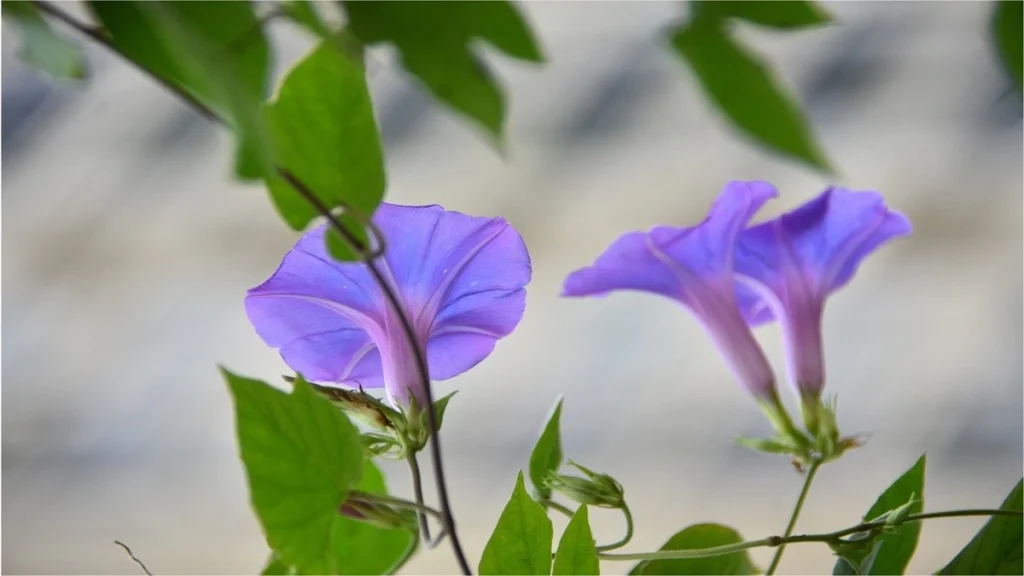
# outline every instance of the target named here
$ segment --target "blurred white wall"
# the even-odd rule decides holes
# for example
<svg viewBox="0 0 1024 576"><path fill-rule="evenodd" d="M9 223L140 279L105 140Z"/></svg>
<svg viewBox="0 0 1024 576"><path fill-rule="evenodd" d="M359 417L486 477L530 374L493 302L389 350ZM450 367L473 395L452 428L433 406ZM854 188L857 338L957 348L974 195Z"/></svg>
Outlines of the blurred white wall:
<svg viewBox="0 0 1024 576"><path fill-rule="evenodd" d="M242 312L241 295L269 275L296 237L277 219L263 191L230 180L231 139L197 117L141 74L99 48L88 51L93 77L83 84L62 84L23 68L15 59L16 37L3 27L3 573L138 573L113 540L124 540L157 573L254 573L265 560L266 547L250 508L236 449L230 403L215 366L270 379L286 367L255 335ZM372 82L385 142L391 202L432 203L478 215L504 215L521 231L531 251L535 271L524 322L480 367L437 388L460 390L446 416L444 438L455 510L469 555L477 559L555 395L564 394L563 437L568 456L620 479L639 523L632 550L654 549L679 528L701 521L724 521L752 539L780 532L801 483L786 461L743 451L730 438L768 431L757 409L732 381L696 322L671 302L640 294L579 301L556 298L564 274L587 263L624 230L698 221L725 180L757 178L773 181L784 195L767 215L806 201L827 183L821 177L746 144L709 106L690 73L666 48L660 32L684 11L676 3L548 3L524 6L550 62L535 68L492 57L508 92L510 153L503 162L468 125L433 104L396 66L391 52L377 53ZM929 457L926 504L931 509L997 504L1022 474L1022 151L1020 97L1011 93L987 42L988 3L828 3L840 24L814 31L780 35L745 29L742 37L769 59L802 102L844 185L879 190L914 222L915 234L882 249L829 305L825 327L830 393L838 393L842 430L872 432L870 444L822 470L798 530L830 530L856 522L881 490L925 451ZM945 520L926 524L911 572L933 571L969 539L982 520ZM789 548L782 572L821 573L832 567L828 549L807 545ZM275 28L282 67L305 51L312 41L284 25ZM419 555L406 573L442 573L456 570L447 547ZM612 512L593 515L599 541L618 538L620 519ZM781 346L776 327L758 332L781 373ZM387 469L394 492L410 489L402 467ZM630 565L604 565L605 573L624 573Z"/></svg>

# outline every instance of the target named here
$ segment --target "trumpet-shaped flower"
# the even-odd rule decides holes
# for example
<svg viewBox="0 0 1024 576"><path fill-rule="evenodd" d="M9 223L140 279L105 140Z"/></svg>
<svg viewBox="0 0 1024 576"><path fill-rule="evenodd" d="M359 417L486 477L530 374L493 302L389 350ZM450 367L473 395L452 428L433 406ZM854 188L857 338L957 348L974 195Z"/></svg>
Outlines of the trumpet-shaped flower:
<svg viewBox="0 0 1024 576"><path fill-rule="evenodd" d="M436 206L405 206L383 203L372 219L386 240L386 250L377 263L413 325L415 345L424 349L432 380L447 380L473 367L491 353L497 341L511 333L521 319L525 304L525 287L531 276L530 260L521 236L503 219L473 217ZM364 264L334 261L325 251L323 225L305 233L268 280L248 291L244 304L248 316L260 337L270 346L278 349L285 363L311 381L369 388L384 388L392 404L408 407L411 395L420 407L426 406L426 392L417 372L413 348L402 329L399 318Z"/></svg>
<svg viewBox="0 0 1024 576"><path fill-rule="evenodd" d="M863 192L831 187L817 197L791 212L749 228L740 234L735 248L734 261L739 308L751 326L778 319L783 331L789 375L805 402L817 406L825 380L821 326L826 297L849 282L862 260L889 240L910 233L911 227L906 217L887 208L882 197L874 192Z"/></svg>
<svg viewBox="0 0 1024 576"><path fill-rule="evenodd" d="M740 384L760 401L774 408L779 404L771 367L737 307L733 270L733 248L738 236L758 209L777 194L772 185L762 182L731 182L723 190L704 221L693 227L655 227L646 232L633 232L622 235L590 266L571 273L564 281L562 296L596 296L619 290L634 290L655 293L675 300L691 311L705 327Z"/></svg>

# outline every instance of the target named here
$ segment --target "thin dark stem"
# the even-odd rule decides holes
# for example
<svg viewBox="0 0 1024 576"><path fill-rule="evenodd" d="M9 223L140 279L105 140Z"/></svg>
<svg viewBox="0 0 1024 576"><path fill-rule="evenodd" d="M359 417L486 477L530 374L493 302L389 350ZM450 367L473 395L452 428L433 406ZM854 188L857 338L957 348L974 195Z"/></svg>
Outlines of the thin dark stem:
<svg viewBox="0 0 1024 576"><path fill-rule="evenodd" d="M152 576L152 574L144 563L138 558L134 554L129 547L125 544L115 539L114 543L124 549L124 550L128 555L143 571L147 576Z"/></svg>
<svg viewBox="0 0 1024 576"><path fill-rule="evenodd" d="M50 16L116 53L160 84L172 92L199 114L205 118L216 123L225 124L224 120L217 115L214 111L201 102L194 96L183 90L166 79L138 65L111 43L109 38L101 32L83 23L49 3L41 0L33 0L32 4L40 11Z"/></svg>
<svg viewBox="0 0 1024 576"><path fill-rule="evenodd" d="M791 536L796 524L806 498L817 471L821 465L821 461L814 461L810 465L802 488L789 520L782 538L787 538ZM773 575L781 560L785 547L783 542L778 547L764 575L769 576Z"/></svg>
<svg viewBox="0 0 1024 576"><path fill-rule="evenodd" d="M415 501L420 505L425 505L423 494L421 475L416 455L417 454L410 450L406 458L409 465ZM420 530L423 540L428 543L431 541L429 523L426 515L420 512L419 517Z"/></svg>
<svg viewBox="0 0 1024 576"><path fill-rule="evenodd" d="M93 40L103 44L107 44L107 40L100 31L81 22L46 2L32 0L37 9L51 16Z"/></svg>
<svg viewBox="0 0 1024 576"><path fill-rule="evenodd" d="M462 572L468 576L472 573L456 532L447 490L436 418L432 409L426 409L426 419L430 432L431 455L444 530L450 538L455 556ZM33 4L40 10L117 53L178 96L204 117L222 124L226 123L215 112L179 87L138 65L112 45L106 36L46 2L34 0ZM433 407L433 396L430 384L429 371L422 348L416 340L411 322L393 289L388 283L374 259L368 258L363 261L387 300L390 307L398 317L403 331L411 346L418 373L421 378L428 406ZM327 219L334 230L357 250L363 247L331 212L330 208L322 202L305 186L292 176L293 188L322 216ZM286 173L278 168L280 174L283 178Z"/></svg>

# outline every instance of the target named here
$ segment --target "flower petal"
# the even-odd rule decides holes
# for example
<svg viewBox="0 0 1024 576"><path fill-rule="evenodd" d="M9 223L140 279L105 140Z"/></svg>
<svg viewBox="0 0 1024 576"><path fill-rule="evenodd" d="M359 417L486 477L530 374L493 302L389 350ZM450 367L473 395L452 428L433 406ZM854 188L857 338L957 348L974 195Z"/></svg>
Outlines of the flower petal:
<svg viewBox="0 0 1024 576"><path fill-rule="evenodd" d="M290 251L284 257L277 270L261 285L250 290L249 294L258 293L262 294L279 293L312 296L344 304L365 314L380 318L382 303L377 285L362 264L342 264L332 259L326 252L324 244L325 225L321 225L304 234Z"/></svg>
<svg viewBox="0 0 1024 576"><path fill-rule="evenodd" d="M583 296L602 295L615 290L637 290L651 292L674 299L689 308L705 326L740 383L759 399L772 402L776 400L773 376L766 358L736 309L731 264L733 245L738 234L758 209L777 193L772 185L762 182L731 182L724 189L701 224L689 228L656 227L647 232L632 232L619 237L591 266L574 272L568 276L563 285L562 296Z"/></svg>
<svg viewBox="0 0 1024 576"><path fill-rule="evenodd" d="M887 208L881 196L874 192L860 192L830 187L817 197L791 212L753 227L741 233L735 248L734 265L737 288L737 302L748 324L754 325L775 319L780 321L784 336L787 364L791 380L804 397L815 405L825 382L825 372L821 325L825 300L830 293L839 289L850 280L862 260L887 241L910 232L910 224L904 216Z"/></svg>
<svg viewBox="0 0 1024 576"><path fill-rule="evenodd" d="M489 354L497 340L511 333L521 319L525 305L525 286L532 277L529 256L522 238L504 219L474 217L433 206L397 209L381 206L376 222L388 241L386 256L390 271L408 303L416 324L428 333L427 352L432 380L445 380L468 370Z"/></svg>
<svg viewBox="0 0 1024 576"><path fill-rule="evenodd" d="M330 332L309 334L291 341L280 349L281 356L287 364L310 381L319 382L337 382L367 388L378 388L383 386L381 359L375 343L360 328Z"/></svg>
<svg viewBox="0 0 1024 576"><path fill-rule="evenodd" d="M615 290L638 290L652 292L676 299L688 305L694 304L688 294L688 286L698 281L713 284L730 283L732 246L738 233L762 205L778 194L773 186L765 182L730 182L715 201L706 219L697 226L684 228L660 226L646 232L632 232L623 235L599 256L593 265L569 274L563 285L562 296L581 296L602 295Z"/></svg>
<svg viewBox="0 0 1024 576"><path fill-rule="evenodd" d="M911 233L911 226L905 216L887 208L882 197L874 192L859 192L833 187L797 209L744 231L737 242L734 258L734 267L737 275L747 277L769 288L775 297L785 301L791 299L793 290L806 290L816 298L823 299L849 282L862 260L888 240ZM754 294L747 283L738 288L738 303L748 322L756 324L769 320L774 316L762 294Z"/></svg>
<svg viewBox="0 0 1024 576"><path fill-rule="evenodd" d="M375 216L375 222L387 239L386 261L390 272L411 307L433 316L450 301L470 292L495 289L514 290L524 286L530 281L530 263L526 248L521 238L504 219L475 217L452 211L446 211L437 205L411 207L382 204Z"/></svg>
<svg viewBox="0 0 1024 576"><path fill-rule="evenodd" d="M475 365L490 353L496 340L509 334L522 318L525 301L525 286L530 280L530 261L522 238L503 219L472 217L435 206L404 206L382 203L373 217L385 240L385 252L379 268L387 281L396 289L402 306L412 321L416 340L426 345L432 379L447 379ZM304 235L266 282L248 292L245 302L246 312L258 333L268 345L279 349L287 364L311 380L363 385L368 388L384 386L394 401L407 402L409 390L417 387L413 358L399 322L363 263L339 263L327 256L323 241L324 225Z"/></svg>
<svg viewBox="0 0 1024 576"><path fill-rule="evenodd" d="M457 328L438 331L428 343L427 348L428 360L431 371L431 379L440 381L448 379L458 375L468 370L483 360L493 351L498 338L489 333L475 331L471 328Z"/></svg>
<svg viewBox="0 0 1024 576"><path fill-rule="evenodd" d="M320 226L304 235L292 250L287 253L275 273L261 285L249 290L244 302L247 315L261 338L270 346L280 349L283 358L289 366L312 381L325 382L346 382L358 380L366 387L380 386L380 380L367 368L377 356L371 333L376 330L381 313L380 298L366 271L359 266L344 266L330 259L323 246L324 227Z"/></svg>
<svg viewBox="0 0 1024 576"><path fill-rule="evenodd" d="M672 298L678 299L681 292L677 276L662 262L651 248L653 244L647 232L630 232L619 237L597 258L593 265L572 272L563 283L561 295L569 297L592 296L602 296L615 290L635 290L651 292Z"/></svg>

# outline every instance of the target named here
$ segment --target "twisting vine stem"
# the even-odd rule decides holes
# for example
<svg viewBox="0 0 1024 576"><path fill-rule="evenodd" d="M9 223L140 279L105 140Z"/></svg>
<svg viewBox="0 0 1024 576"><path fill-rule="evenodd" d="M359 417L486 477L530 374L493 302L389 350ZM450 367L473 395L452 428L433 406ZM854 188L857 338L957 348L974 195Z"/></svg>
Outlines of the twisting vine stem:
<svg viewBox="0 0 1024 576"><path fill-rule="evenodd" d="M634 529L633 520L631 512L627 505L624 502L620 510L623 514L625 525L625 534L621 539L611 544L601 545L596 547L596 551L599 553L610 551L626 546L632 540Z"/></svg>
<svg viewBox="0 0 1024 576"><path fill-rule="evenodd" d="M625 524L625 535L619 540L610 544L596 546L596 550L599 554L605 552L617 549L626 545L631 541L634 530L633 520L631 512L628 506L624 504L619 510L623 513ZM543 499L538 502L546 508L551 508L571 519L575 514L571 509L555 501L548 499Z"/></svg>
<svg viewBox="0 0 1024 576"><path fill-rule="evenodd" d="M120 546L126 553L142 570L147 576L152 576L152 572L148 568L143 561L136 557L130 548L125 544L115 539L114 544Z"/></svg>
<svg viewBox="0 0 1024 576"><path fill-rule="evenodd" d="M840 530L828 533L784 536L773 536L761 539L714 547L699 549L667 550L643 553L598 553L599 559L616 561L687 559L702 558L723 555L760 547L779 547L789 544L815 542L829 544L841 543L842 537L865 532L876 532L886 527L886 520L872 522L865 522ZM1024 517L1024 511L1018 510L990 509L966 509L915 514L909 515L902 523L925 521L929 519L983 516Z"/></svg>
<svg viewBox="0 0 1024 576"><path fill-rule="evenodd" d="M331 227L353 250L361 255L366 266L399 320L404 335L413 350L414 361L425 392L428 405L432 407L434 401L429 378L429 370L422 347L415 337L412 324L393 287L387 282L369 248L349 231L332 213L330 208L296 177L281 167L275 167L276 172L321 216L327 220ZM47 2L40 0L33 0L33 5L43 12L119 55L175 94L203 117L226 126L224 119L196 98L179 87L139 65L115 47L106 35ZM433 409L426 409L425 414L430 433L430 447L444 533L448 536L461 571L468 576L472 573L456 532L447 490L436 418Z"/></svg>

